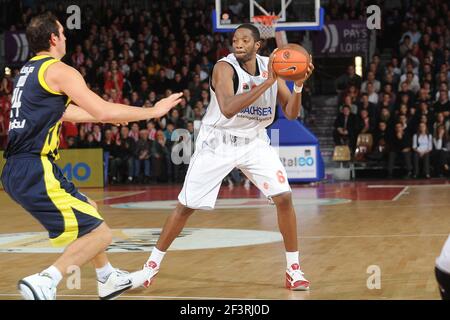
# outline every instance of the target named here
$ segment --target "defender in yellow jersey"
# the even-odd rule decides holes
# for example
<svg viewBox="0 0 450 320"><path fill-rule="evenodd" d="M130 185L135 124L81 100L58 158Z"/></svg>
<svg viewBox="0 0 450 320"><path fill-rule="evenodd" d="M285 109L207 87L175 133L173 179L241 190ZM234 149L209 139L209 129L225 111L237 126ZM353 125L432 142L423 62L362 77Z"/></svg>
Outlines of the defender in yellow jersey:
<svg viewBox="0 0 450 320"><path fill-rule="evenodd" d="M97 272L99 298L104 299L113 299L133 286L133 275L112 267L104 251L112 241L111 231L101 217L94 202L78 191L76 187L65 178L61 170L54 162L58 159L59 135L62 121L81 122L103 122L120 123L161 117L179 103L181 94L174 94L158 102L154 108L138 108L106 102L89 89L80 73L76 70L60 61L66 52L64 31L63 27L52 14L48 13L33 18L27 28L27 37L31 50L37 54L21 68L19 76L15 79L7 147L4 155L7 160L2 173L2 182L6 192L46 228L52 243L57 246L67 246L65 251L53 265L41 272L27 277L19 281L18 287L24 299L37 300L55 299L57 286L64 274L74 266L81 266L91 260Z"/></svg>

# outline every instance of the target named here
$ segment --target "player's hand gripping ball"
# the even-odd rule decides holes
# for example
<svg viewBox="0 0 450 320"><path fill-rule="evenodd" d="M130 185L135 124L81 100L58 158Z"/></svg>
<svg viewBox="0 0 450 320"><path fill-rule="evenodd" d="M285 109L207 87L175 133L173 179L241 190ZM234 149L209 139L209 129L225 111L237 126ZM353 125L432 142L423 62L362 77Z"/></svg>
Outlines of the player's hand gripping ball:
<svg viewBox="0 0 450 320"><path fill-rule="evenodd" d="M312 72L314 68L311 62L313 57L301 46L297 44L288 44L274 51L275 57L274 55L272 67L277 76L285 80L298 81L306 81Z"/></svg>

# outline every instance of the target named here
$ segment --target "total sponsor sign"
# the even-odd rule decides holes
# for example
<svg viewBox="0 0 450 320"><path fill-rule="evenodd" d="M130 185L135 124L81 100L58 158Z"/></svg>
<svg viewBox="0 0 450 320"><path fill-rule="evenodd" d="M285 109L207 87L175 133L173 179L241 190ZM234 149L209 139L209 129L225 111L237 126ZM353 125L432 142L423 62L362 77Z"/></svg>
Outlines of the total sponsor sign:
<svg viewBox="0 0 450 320"><path fill-rule="evenodd" d="M278 147L280 159L282 163L285 168L289 179L304 179L317 178L317 146L280 146Z"/></svg>

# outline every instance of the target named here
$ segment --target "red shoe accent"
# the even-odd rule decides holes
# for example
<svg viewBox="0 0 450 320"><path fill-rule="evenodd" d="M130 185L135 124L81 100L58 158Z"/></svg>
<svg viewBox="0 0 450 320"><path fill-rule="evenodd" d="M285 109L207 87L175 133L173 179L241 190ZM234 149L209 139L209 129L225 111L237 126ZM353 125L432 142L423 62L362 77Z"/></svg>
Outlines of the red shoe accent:
<svg viewBox="0 0 450 320"><path fill-rule="evenodd" d="M291 267L293 270L299 270L300 268L299 264L295 263L296 264L292 264Z"/></svg>
<svg viewBox="0 0 450 320"><path fill-rule="evenodd" d="M157 266L156 262L152 261L148 261L146 266L149 268L154 269L158 268L157 267ZM143 285L146 289L147 288L152 284L153 280L156 275L156 273L150 280L146 280Z"/></svg>
<svg viewBox="0 0 450 320"><path fill-rule="evenodd" d="M309 288L309 281L298 281L291 285L291 282L290 282L287 277L286 280L285 284L286 288L290 289L294 289L300 287Z"/></svg>

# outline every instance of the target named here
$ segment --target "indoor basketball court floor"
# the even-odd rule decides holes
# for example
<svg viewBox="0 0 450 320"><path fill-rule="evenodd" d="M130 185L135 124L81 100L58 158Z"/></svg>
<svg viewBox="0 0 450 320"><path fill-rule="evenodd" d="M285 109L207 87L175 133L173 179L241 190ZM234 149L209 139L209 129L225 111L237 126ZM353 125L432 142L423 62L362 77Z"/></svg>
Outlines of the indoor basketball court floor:
<svg viewBox="0 0 450 320"><path fill-rule="evenodd" d="M311 283L310 292L292 292L284 288L285 259L283 245L278 231L275 207L268 204L256 188L222 186L217 208L212 211L197 211L188 222L187 227L175 241L165 258L159 274L151 287L127 292L119 299L440 299L434 276L434 262L450 231L450 184L448 180L397 180L335 183L293 186L293 197L296 208L302 269ZM113 265L130 271L140 269L157 239L161 227L174 206L181 185L153 185L81 190L99 203L100 211L110 227L114 229L114 243L108 250ZM27 213L10 199L4 191L0 191L0 269L0 299L21 299L15 285L19 279L43 269L53 262L57 256L55 249L50 246L43 228ZM63 280L58 289L58 299L97 299L95 273L91 266L86 266Z"/></svg>

